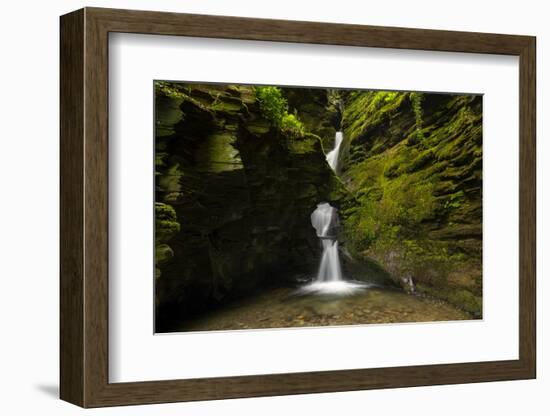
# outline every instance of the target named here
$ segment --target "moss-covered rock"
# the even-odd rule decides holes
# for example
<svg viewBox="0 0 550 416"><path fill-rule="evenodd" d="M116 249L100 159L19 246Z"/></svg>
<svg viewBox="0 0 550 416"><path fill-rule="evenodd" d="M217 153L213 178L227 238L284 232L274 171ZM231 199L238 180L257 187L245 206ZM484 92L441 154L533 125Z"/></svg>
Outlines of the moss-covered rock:
<svg viewBox="0 0 550 416"><path fill-rule="evenodd" d="M285 284L300 274L315 275L320 247L309 219L318 202L325 201L339 205L348 192L327 164L318 130L311 131L307 128L298 136L287 133L284 123L278 124L267 118L260 107L254 87L167 83L163 89L157 89L157 110L157 119L165 120L156 137L156 200L164 206L172 207L181 227L169 240L161 239L157 244L157 265L159 277L156 285L159 319L170 315L175 311L192 313L213 306L271 284ZM163 114L164 108L173 113L176 106L180 113L177 118ZM296 119L302 119L302 113L298 113Z"/></svg>
<svg viewBox="0 0 550 416"><path fill-rule="evenodd" d="M352 253L375 261L408 290L412 290L411 281L415 283L417 291L447 300L477 316L481 316L481 252L482 246L481 207L482 97L477 96L364 91L348 93L345 97L343 117L344 136L342 181L354 197L343 212L345 246Z"/></svg>
<svg viewBox="0 0 550 416"><path fill-rule="evenodd" d="M337 91L318 89L272 89L238 85L158 83L156 87L156 153L155 162L157 214L156 262L158 318L177 312L193 313L217 305L269 285L282 285L300 275L315 276L320 249L309 215L321 201L339 208L342 224L340 235L343 267L346 277L387 283L389 279L406 289L447 300L476 316L481 316L481 96L361 91ZM341 175L337 177L326 162L325 153L333 146L335 133L341 129L345 133L340 155ZM263 91L272 95L259 99L257 91Z"/></svg>
<svg viewBox="0 0 550 416"><path fill-rule="evenodd" d="M315 88L289 88L285 90L285 95L288 101L289 113L297 112L306 129L320 138L325 150L329 149L333 146L335 134L340 128L341 116L341 98L336 90L330 90Z"/></svg>

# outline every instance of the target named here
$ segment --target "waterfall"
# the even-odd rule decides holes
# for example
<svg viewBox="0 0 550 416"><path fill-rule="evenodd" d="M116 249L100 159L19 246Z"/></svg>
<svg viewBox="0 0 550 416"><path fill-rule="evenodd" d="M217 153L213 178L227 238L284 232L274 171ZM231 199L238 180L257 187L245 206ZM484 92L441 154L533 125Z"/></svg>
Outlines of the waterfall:
<svg viewBox="0 0 550 416"><path fill-rule="evenodd" d="M321 243L322 249L322 253L317 275L313 281L299 290L298 293L303 294L348 295L367 288L366 283L346 280L343 277L339 255L339 250L337 238L337 230L339 225L338 210L326 202L320 202L311 215L311 223ZM336 132L335 138L334 147L326 156L327 163L337 174L340 147L343 140L343 136L342 132Z"/></svg>
<svg viewBox="0 0 550 416"><path fill-rule="evenodd" d="M338 249L338 242L336 239L336 229L338 222L337 210L328 203L320 203L311 215L311 220L313 227L317 230L317 235L321 241L323 250L320 264L316 280L318 282L333 282L342 281L342 274Z"/></svg>
<svg viewBox="0 0 550 416"><path fill-rule="evenodd" d="M343 281L340 261L339 256L337 236L337 228L339 224L337 210L328 203L324 202L318 204L316 209L311 215L311 222L316 231L322 245L322 256L316 279L315 281L319 283L332 282L339 282ZM338 165L339 151L343 140L343 136L342 132L336 132L333 149L326 155L326 159L329 165L336 173Z"/></svg>
<svg viewBox="0 0 550 416"><path fill-rule="evenodd" d="M300 294L349 295L361 290L366 289L369 285L363 282L345 280L342 274L337 237L337 230L339 225L338 210L326 202L320 202L311 215L311 223L321 243L322 249L322 254L316 278L310 283L304 286L296 292ZM336 132L334 147L326 156L327 163L337 174L340 147L343 140L343 136L342 132Z"/></svg>
<svg viewBox="0 0 550 416"><path fill-rule="evenodd" d="M335 139L334 148L326 155L326 159L328 163L335 173L338 173L338 166L340 147L342 143L343 139L343 133L339 131L335 135Z"/></svg>

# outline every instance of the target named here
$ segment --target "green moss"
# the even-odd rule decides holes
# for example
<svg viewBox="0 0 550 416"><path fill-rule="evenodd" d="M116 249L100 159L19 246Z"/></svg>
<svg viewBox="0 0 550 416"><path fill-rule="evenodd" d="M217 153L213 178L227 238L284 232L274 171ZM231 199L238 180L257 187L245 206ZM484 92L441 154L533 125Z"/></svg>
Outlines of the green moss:
<svg viewBox="0 0 550 416"><path fill-rule="evenodd" d="M404 163L405 167L405 171L408 173L412 173L420 170L424 168L429 164L431 164L434 160L434 153L432 149L429 149L424 151L420 152L408 163Z"/></svg>
<svg viewBox="0 0 550 416"><path fill-rule="evenodd" d="M422 130L423 124L423 114L422 103L424 99L424 94L420 93L411 93L410 98L415 116L416 139L420 142L422 142L424 138L424 134Z"/></svg>
<svg viewBox="0 0 550 416"><path fill-rule="evenodd" d="M173 257L173 252L170 246L166 243L176 235L180 230L180 224L177 219L175 211L173 207L167 204L156 202L155 205L155 277L159 278L161 274L161 269L158 267Z"/></svg>
<svg viewBox="0 0 550 416"><path fill-rule="evenodd" d="M368 132L368 130L391 118L402 105L407 96L405 93L382 91L377 92L371 91L353 92L348 99L345 106L344 120L346 135L352 141L362 137Z"/></svg>
<svg viewBox="0 0 550 416"><path fill-rule="evenodd" d="M166 166L166 158L168 157L168 153L159 151L157 150L155 153L155 167L158 168L162 168Z"/></svg>
<svg viewBox="0 0 550 416"><path fill-rule="evenodd" d="M213 105L209 108L214 111L221 112L235 113L241 110L242 104L237 102L225 102L221 101Z"/></svg>
<svg viewBox="0 0 550 416"><path fill-rule="evenodd" d="M247 279L255 280L270 274L272 264L305 265L316 242L308 220L316 201L329 201L339 208L342 221L342 245L366 264L376 265L380 272L399 282L403 277L412 277L420 291L450 301L475 314L481 307L481 100L471 96L448 96L381 91L330 92L313 89L306 91L272 87L222 86L172 83L158 86L158 96L168 106L160 107L166 122L157 138L156 170L158 200L163 203L159 210L155 251L158 273L164 272L160 280L166 297L183 296L190 275L200 275L205 295L220 298ZM325 162L321 142L332 145L335 129L345 130L341 154L343 164L342 177L335 176ZM178 235L179 221L170 203L177 208L177 215L185 219L185 234ZM191 273L186 277L176 272L176 264ZM179 255L172 259L172 247ZM205 219L204 210L213 213Z"/></svg>
<svg viewBox="0 0 550 416"><path fill-rule="evenodd" d="M195 162L199 164L204 169L210 172L218 173L235 170L244 168L236 145L236 137L234 133L230 131L224 131L210 135L200 142L195 153Z"/></svg>
<svg viewBox="0 0 550 416"><path fill-rule="evenodd" d="M321 147L321 142L319 137L315 135L310 133L305 133L302 140L291 140L288 144L289 151L293 154L319 154Z"/></svg>
<svg viewBox="0 0 550 416"><path fill-rule="evenodd" d="M269 120L275 125L278 126L282 118L287 114L288 106L287 101L283 96L280 88L269 86L264 86L260 87L256 87L256 96L260 106L261 111L264 117Z"/></svg>
<svg viewBox="0 0 550 416"><path fill-rule="evenodd" d="M288 112L288 101L283 95L281 89L277 87L265 86L267 87L256 87L256 94L262 114L266 119L270 120L273 125L279 128L286 137L294 139L299 138L303 138L306 132L305 126L298 118L296 114L292 114Z"/></svg>
<svg viewBox="0 0 550 416"><path fill-rule="evenodd" d="M303 138L305 134L305 128L302 122L293 114L285 114L280 121L280 128L283 133L290 138Z"/></svg>
<svg viewBox="0 0 550 416"><path fill-rule="evenodd" d="M346 247L352 251L376 261L398 282L405 278L412 277L419 290L448 301L475 315L480 314L481 288L481 102L480 97L370 92L355 92L348 95L344 112L346 156L343 181L354 196L349 200L356 201L344 209L342 214ZM454 274L464 275L467 269L476 283L473 287L453 280Z"/></svg>
<svg viewBox="0 0 550 416"><path fill-rule="evenodd" d="M432 286L424 284L417 284L417 289L431 296L445 300L454 305L473 315L474 317L479 318L482 316L482 298L480 295L476 295L468 290L454 287L436 286Z"/></svg>
<svg viewBox="0 0 550 416"><path fill-rule="evenodd" d="M165 203L155 202L155 240L160 243L169 241L180 229L180 225L176 217L176 213L173 207Z"/></svg>
<svg viewBox="0 0 550 416"><path fill-rule="evenodd" d="M252 120L247 123L246 125L246 129L251 133L258 136L267 134L270 130L271 126L270 124L267 120L263 119L255 119L257 120Z"/></svg>
<svg viewBox="0 0 550 416"><path fill-rule="evenodd" d="M451 194L447 197L443 207L446 209L452 209L461 207L461 206L465 201L465 195L463 190L459 190L459 191Z"/></svg>
<svg viewBox="0 0 550 416"><path fill-rule="evenodd" d="M155 95L160 96L158 95L169 97L175 99L181 99L186 97L186 88L183 84L167 82L168 81L154 81Z"/></svg>
<svg viewBox="0 0 550 416"><path fill-rule="evenodd" d="M180 108L181 103L183 102L184 98L179 96L179 95L175 97L161 93L156 95L155 100L155 136L160 138L170 136L174 134L174 125L180 121L183 117L183 113Z"/></svg>
<svg viewBox="0 0 550 416"><path fill-rule="evenodd" d="M155 255L156 263L159 264L165 263L168 260L172 258L174 254L172 249L166 244L159 244L155 246Z"/></svg>

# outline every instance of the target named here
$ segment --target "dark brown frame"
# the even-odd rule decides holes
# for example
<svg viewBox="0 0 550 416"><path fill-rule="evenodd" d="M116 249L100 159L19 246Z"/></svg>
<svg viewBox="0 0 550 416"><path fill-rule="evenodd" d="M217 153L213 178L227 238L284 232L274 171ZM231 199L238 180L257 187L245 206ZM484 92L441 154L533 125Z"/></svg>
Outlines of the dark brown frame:
<svg viewBox="0 0 550 416"><path fill-rule="evenodd" d="M61 240L60 395L62 399L83 407L91 407L325 392L524 379L536 378L535 232L536 216L535 171L536 41L534 37L522 36L321 23L92 8L84 8L61 17ZM519 360L330 371L128 383L108 383L108 36L109 32L119 32L357 46L512 55L519 56L520 68L519 137L520 179Z"/></svg>

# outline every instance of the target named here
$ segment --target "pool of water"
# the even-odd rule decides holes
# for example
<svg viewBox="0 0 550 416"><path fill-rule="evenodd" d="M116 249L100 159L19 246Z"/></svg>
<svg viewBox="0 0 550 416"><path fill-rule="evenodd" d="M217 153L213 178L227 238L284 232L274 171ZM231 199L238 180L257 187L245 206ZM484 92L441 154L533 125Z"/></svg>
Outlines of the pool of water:
<svg viewBox="0 0 550 416"><path fill-rule="evenodd" d="M196 331L301 327L324 326L331 325L335 326L346 325L464 320L473 319L470 315L443 301L407 294L403 291L378 287L357 283L357 286L337 288L342 290L325 290L313 287L271 289L256 296L236 301L221 308L175 325L172 331Z"/></svg>

